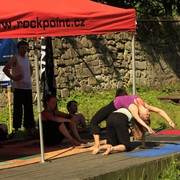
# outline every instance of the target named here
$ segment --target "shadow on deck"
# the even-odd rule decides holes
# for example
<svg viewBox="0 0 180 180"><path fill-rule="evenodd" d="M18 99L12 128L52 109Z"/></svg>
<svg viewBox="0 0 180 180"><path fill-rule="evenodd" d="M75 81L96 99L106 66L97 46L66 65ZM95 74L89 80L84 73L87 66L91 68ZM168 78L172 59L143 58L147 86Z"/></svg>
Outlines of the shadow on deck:
<svg viewBox="0 0 180 180"><path fill-rule="evenodd" d="M75 155L68 156L51 160L44 163L36 163L19 167L1 170L0 179L13 180L17 180L21 179L26 180L35 179L35 178L39 180L43 179L62 180L123 180L128 180L142 179L151 180L156 178L160 172L170 165L173 157L179 161L180 159L180 137L178 133L173 135L151 135L147 136L147 144L152 148L147 150L139 148L140 142L137 141L132 143L133 149L131 152L113 153L107 156L102 156L101 153L96 155L91 155L91 152L86 152ZM134 154L132 153L140 153L140 155ZM155 155L153 151L156 151ZM157 154L156 149L158 152Z"/></svg>

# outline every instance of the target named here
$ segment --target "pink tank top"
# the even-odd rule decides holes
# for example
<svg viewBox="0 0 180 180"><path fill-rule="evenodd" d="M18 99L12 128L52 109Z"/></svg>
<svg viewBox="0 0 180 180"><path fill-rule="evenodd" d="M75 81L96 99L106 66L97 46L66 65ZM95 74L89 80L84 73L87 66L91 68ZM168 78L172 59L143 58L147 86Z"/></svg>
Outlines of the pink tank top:
<svg viewBox="0 0 180 180"><path fill-rule="evenodd" d="M125 96L120 96L116 97L114 101L114 105L116 109L123 108L129 109L128 108L130 104L135 104L134 101L136 98L140 98L140 96L134 95L127 95Z"/></svg>

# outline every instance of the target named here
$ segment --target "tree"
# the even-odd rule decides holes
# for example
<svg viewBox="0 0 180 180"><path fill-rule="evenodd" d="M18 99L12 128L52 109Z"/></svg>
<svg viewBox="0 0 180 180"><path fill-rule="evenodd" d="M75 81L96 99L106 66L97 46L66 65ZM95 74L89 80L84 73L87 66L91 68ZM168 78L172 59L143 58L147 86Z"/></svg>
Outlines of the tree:
<svg viewBox="0 0 180 180"><path fill-rule="evenodd" d="M124 8L136 8L137 13L137 17L141 18L156 17L170 17L179 16L180 14L180 1L178 0L94 0L94 1L112 6Z"/></svg>

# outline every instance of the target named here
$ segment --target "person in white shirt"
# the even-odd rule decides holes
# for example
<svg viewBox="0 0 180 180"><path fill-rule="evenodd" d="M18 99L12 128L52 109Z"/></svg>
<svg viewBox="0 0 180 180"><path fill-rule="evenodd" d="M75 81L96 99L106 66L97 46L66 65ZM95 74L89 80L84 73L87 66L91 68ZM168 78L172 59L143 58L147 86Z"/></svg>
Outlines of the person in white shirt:
<svg viewBox="0 0 180 180"><path fill-rule="evenodd" d="M23 127L27 130L28 135L32 135L35 125L32 101L32 86L31 77L33 70L33 69L27 55L26 55L28 48L28 43L25 41L20 41L17 43L18 53L19 54L13 55L5 65L3 69L3 71L12 81L12 86L14 95L13 110L13 128L17 131L21 128L22 122L22 117L24 117Z"/></svg>

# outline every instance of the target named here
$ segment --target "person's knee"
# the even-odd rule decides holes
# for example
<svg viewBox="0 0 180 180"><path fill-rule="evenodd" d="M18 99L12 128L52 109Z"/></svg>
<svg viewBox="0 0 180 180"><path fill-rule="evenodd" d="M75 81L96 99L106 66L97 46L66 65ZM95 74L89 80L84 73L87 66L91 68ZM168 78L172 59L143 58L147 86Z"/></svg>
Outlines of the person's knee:
<svg viewBox="0 0 180 180"><path fill-rule="evenodd" d="M66 129L66 127L64 123L61 123L59 126L60 131L63 131L61 130Z"/></svg>

